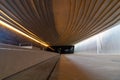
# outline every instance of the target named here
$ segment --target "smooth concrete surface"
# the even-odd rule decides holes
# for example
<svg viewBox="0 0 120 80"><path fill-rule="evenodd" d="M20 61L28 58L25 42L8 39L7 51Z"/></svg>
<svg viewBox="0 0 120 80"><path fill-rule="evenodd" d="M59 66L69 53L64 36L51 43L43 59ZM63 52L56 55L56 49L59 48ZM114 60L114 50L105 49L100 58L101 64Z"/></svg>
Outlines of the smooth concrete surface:
<svg viewBox="0 0 120 80"><path fill-rule="evenodd" d="M2 80L47 80L48 77L55 65L58 60L58 57L53 57L55 58L52 58L43 62L32 67L27 69L15 74L16 75L13 75Z"/></svg>
<svg viewBox="0 0 120 80"><path fill-rule="evenodd" d="M50 80L120 80L120 55L82 55L73 54L69 55L62 55L60 60L52 75Z"/></svg>
<svg viewBox="0 0 120 80"><path fill-rule="evenodd" d="M0 43L0 48L10 48L19 49L23 49L21 47L13 45L6 44Z"/></svg>
<svg viewBox="0 0 120 80"><path fill-rule="evenodd" d="M31 51L36 50L34 51L39 50L40 50L42 49L32 46L20 46L12 45L1 43L0 44L0 49L16 49L17 51L17 49L21 50L19 49L24 50L33 50Z"/></svg>
<svg viewBox="0 0 120 80"><path fill-rule="evenodd" d="M57 56L58 58L59 56L59 54L57 54L49 52L38 50L29 50L23 49L25 50L21 49L17 49L9 48L11 49L7 48L8 49L4 48L6 49L1 48L3 49L0 48L0 79L2 79L12 75L21 71L35 65L40 63L44 61Z"/></svg>
<svg viewBox="0 0 120 80"><path fill-rule="evenodd" d="M114 53L120 54L120 35L117 34L120 33L120 22L119 24L115 26L112 28L110 28L110 29L100 33L89 38L85 40L78 42L80 43L75 44L75 50L74 48L75 53L90 53L95 54L93 53L102 54L113 54L111 53L115 54Z"/></svg>

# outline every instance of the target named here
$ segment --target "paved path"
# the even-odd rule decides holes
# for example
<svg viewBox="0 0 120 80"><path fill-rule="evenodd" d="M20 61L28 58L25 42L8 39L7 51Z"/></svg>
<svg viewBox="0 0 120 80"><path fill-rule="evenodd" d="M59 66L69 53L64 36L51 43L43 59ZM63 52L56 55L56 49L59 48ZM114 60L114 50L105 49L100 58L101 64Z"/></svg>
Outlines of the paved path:
<svg viewBox="0 0 120 80"><path fill-rule="evenodd" d="M117 56L113 55L62 55L60 60L55 69L50 80L120 80L120 55L115 55Z"/></svg>

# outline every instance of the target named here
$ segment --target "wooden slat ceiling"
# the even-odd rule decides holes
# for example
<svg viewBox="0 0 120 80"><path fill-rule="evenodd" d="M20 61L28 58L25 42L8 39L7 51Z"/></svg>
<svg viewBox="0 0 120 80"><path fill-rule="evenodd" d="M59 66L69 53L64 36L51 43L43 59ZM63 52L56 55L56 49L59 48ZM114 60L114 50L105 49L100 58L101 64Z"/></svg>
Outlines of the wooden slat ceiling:
<svg viewBox="0 0 120 80"><path fill-rule="evenodd" d="M35 34L39 37L44 41L47 42L52 45L70 45L78 42L96 34L102 31L112 27L114 25L118 23L120 23L120 0L0 0L0 9L10 17L16 21L30 31ZM9 21L14 24L12 21L3 15L1 13L2 17L3 17Z"/></svg>

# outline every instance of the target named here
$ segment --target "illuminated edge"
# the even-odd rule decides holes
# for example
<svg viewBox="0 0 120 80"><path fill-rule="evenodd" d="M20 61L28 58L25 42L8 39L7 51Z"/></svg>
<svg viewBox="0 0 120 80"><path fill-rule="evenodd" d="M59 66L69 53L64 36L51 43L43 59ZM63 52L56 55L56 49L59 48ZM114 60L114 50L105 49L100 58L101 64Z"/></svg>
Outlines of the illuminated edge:
<svg viewBox="0 0 120 80"><path fill-rule="evenodd" d="M0 20L0 24L5 27L20 34L36 42L46 47L49 47L49 45L41 42L42 41L37 40L30 36L19 30L8 24L3 21Z"/></svg>

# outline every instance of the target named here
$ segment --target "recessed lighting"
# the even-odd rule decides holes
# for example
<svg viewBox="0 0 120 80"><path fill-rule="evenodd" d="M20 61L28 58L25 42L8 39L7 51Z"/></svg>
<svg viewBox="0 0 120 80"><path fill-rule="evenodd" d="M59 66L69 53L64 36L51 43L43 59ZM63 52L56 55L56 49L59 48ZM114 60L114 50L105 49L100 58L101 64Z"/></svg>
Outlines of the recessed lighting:
<svg viewBox="0 0 120 80"><path fill-rule="evenodd" d="M0 20L0 25L1 25L9 29L22 35L38 43L46 47L49 47L49 45L44 42L43 44L43 41L39 40L38 40L25 33L17 29L9 24L4 22L5 21Z"/></svg>

